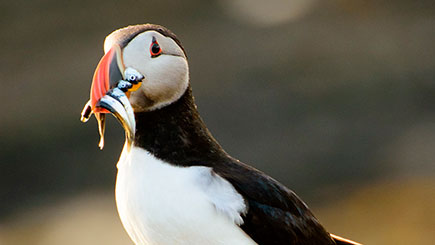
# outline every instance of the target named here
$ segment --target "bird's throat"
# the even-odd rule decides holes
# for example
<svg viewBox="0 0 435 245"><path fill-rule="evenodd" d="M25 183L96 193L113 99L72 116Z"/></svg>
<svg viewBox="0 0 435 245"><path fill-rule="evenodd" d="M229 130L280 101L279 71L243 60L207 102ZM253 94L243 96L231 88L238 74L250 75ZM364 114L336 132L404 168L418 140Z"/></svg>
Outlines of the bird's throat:
<svg viewBox="0 0 435 245"><path fill-rule="evenodd" d="M207 129L198 112L196 107L190 86L189 86L179 100L165 107L156 110L145 112L135 113L136 123L136 134L133 144L146 150L156 157L172 164L182 166L206 165L211 165L214 161L228 157L228 156Z"/></svg>

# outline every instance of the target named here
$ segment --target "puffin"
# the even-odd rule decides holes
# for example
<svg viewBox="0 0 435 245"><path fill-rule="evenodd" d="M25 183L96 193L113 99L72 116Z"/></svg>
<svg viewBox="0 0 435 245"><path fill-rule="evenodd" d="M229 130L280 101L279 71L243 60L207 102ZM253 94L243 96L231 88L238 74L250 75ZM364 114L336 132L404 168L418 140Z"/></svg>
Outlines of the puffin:
<svg viewBox="0 0 435 245"><path fill-rule="evenodd" d="M189 68L186 52L177 36L164 26L152 24L141 24L121 28L108 35L104 42L104 54L95 71L91 86L90 97L81 114L81 121L86 122L93 114L97 120L100 136L100 148L104 147L105 118L109 113L117 119L125 130L125 143L117 165L115 196L119 217L130 238L136 245L235 245L332 244L359 244L350 240L328 233L301 199L292 191L268 175L230 156L213 137L199 114L194 99L189 78Z"/></svg>

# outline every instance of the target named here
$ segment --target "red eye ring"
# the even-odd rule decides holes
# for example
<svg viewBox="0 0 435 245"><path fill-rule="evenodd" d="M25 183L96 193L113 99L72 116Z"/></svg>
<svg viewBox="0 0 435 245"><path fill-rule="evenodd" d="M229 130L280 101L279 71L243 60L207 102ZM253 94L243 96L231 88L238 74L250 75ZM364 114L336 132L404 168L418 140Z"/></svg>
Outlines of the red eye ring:
<svg viewBox="0 0 435 245"><path fill-rule="evenodd" d="M153 36L153 40L150 46L150 53L152 58L159 56L162 52L162 51L159 44L158 43L154 37Z"/></svg>

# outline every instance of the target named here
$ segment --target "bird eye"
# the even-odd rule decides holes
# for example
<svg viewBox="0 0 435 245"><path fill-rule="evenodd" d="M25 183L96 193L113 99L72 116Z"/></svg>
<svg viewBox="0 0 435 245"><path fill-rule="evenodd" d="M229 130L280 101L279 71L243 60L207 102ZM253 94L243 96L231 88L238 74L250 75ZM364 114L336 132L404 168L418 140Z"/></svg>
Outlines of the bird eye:
<svg viewBox="0 0 435 245"><path fill-rule="evenodd" d="M159 44L158 43L154 37L153 36L153 40L150 47L150 53L152 58L159 56L162 52L162 51Z"/></svg>

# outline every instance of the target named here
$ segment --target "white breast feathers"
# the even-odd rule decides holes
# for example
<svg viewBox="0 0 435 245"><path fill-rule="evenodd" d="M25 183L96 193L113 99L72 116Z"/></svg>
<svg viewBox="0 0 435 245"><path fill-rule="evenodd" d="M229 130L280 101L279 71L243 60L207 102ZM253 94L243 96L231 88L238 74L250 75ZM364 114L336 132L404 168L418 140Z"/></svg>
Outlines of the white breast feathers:
<svg viewBox="0 0 435 245"><path fill-rule="evenodd" d="M200 244L235 244L256 244L239 226L243 222L242 215L247 209L243 198L228 181L213 172L211 168L201 166L183 167L175 166L156 158L148 152L140 148L133 146L130 151L124 150L118 163L118 172L116 188L116 199L119 213L122 222L129 235L136 244L187 244L191 245Z"/></svg>

